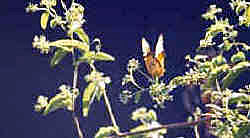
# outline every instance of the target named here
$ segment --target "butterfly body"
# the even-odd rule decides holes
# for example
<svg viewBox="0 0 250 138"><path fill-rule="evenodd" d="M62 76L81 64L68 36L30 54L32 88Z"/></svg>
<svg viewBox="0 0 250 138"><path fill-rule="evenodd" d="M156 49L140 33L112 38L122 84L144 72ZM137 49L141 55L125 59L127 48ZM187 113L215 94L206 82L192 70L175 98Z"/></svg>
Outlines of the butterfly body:
<svg viewBox="0 0 250 138"><path fill-rule="evenodd" d="M144 37L142 40L142 48L144 60L147 71L151 76L153 78L159 78L163 76L165 72L164 62L165 58L165 55L163 47L163 35L161 34L158 39L158 41L156 46L155 55L152 51L151 53L150 47L148 43Z"/></svg>

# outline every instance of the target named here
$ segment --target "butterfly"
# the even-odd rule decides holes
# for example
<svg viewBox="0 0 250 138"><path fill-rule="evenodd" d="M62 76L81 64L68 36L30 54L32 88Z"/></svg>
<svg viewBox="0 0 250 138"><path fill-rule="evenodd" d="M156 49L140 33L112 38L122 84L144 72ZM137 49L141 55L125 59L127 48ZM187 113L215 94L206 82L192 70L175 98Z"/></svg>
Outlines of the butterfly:
<svg viewBox="0 0 250 138"><path fill-rule="evenodd" d="M163 34L160 34L158 38L158 40L155 49L155 53L151 52L150 46L146 39L144 38L142 38L142 50L145 64L147 71L151 76L153 78L159 78L163 76L165 72L164 59L165 61L165 54L163 44L164 40L163 39Z"/></svg>

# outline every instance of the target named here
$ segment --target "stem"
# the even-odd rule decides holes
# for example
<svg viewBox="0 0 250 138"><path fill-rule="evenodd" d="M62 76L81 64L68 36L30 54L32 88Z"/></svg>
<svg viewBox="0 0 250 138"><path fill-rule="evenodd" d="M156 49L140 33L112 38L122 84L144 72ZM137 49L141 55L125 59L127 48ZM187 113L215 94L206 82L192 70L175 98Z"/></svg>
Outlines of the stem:
<svg viewBox="0 0 250 138"><path fill-rule="evenodd" d="M76 126L79 137L79 138L83 138L83 134L81 130L80 125L78 118L73 111L72 116L74 123Z"/></svg>
<svg viewBox="0 0 250 138"><path fill-rule="evenodd" d="M81 130L79 120L75 113L75 98L76 97L72 96L72 104L73 102L72 107L72 115L73 121L77 130L79 138L83 138L83 134ZM79 64L78 64L75 62L76 58L75 60L74 50L72 53L74 67L73 80L73 89L76 89L77 87L78 71Z"/></svg>
<svg viewBox="0 0 250 138"><path fill-rule="evenodd" d="M250 118L250 109L248 110L248 113L247 116L248 118ZM249 107L250 108L250 107Z"/></svg>
<svg viewBox="0 0 250 138"><path fill-rule="evenodd" d="M118 129L119 128L115 120L114 114L112 113L112 109L110 104L109 101L108 97L107 96L106 91L104 91L104 98L106 106L108 110L109 115L111 119L113 126Z"/></svg>
<svg viewBox="0 0 250 138"><path fill-rule="evenodd" d="M211 119L208 118L204 118L196 121L190 122L175 123L166 125L162 125L162 126L149 129L142 130L142 131L131 132L127 132L121 133L113 136L107 137L110 138L117 138L129 136L141 134L150 132L155 131L162 129L176 128L180 128L185 127L197 125L202 122L209 120Z"/></svg>
<svg viewBox="0 0 250 138"><path fill-rule="evenodd" d="M200 138L199 132L198 129L198 125L195 125L194 128L195 136L196 138Z"/></svg>
<svg viewBox="0 0 250 138"><path fill-rule="evenodd" d="M137 71L143 75L145 77L151 82L152 82L154 81L150 78L152 77L150 77L139 69Z"/></svg>

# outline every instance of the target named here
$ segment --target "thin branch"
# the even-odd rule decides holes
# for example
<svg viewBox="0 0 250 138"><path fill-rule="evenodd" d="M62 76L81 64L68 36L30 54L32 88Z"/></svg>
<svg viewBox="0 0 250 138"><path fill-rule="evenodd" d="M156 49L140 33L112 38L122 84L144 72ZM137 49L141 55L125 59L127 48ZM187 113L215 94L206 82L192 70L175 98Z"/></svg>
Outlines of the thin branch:
<svg viewBox="0 0 250 138"><path fill-rule="evenodd" d="M117 124L113 113L112 112L111 106L109 102L109 100L107 96L106 91L104 91L103 95L104 93L104 98L106 106L108 110L109 115L111 119L112 123L115 128L119 128Z"/></svg>
<svg viewBox="0 0 250 138"><path fill-rule="evenodd" d="M83 134L81 130L80 125L78 118L73 111L72 117L75 125L76 126L79 137L79 138L83 138Z"/></svg>
<svg viewBox="0 0 250 138"><path fill-rule="evenodd" d="M195 125L194 128L195 136L196 138L200 138L199 132L198 129L198 125Z"/></svg>
<svg viewBox="0 0 250 138"><path fill-rule="evenodd" d="M143 75L145 77L151 82L153 82L152 78L143 72L139 69L137 71Z"/></svg>
<svg viewBox="0 0 250 138"><path fill-rule="evenodd" d="M107 137L108 138L119 138L128 136L141 134L155 131L162 129L176 128L180 128L185 127L197 125L202 122L210 120L210 118L203 118L201 119L196 121L190 122L175 123L166 125L162 125L162 126L149 129L141 130L143 131L130 132L126 132L118 134L113 136Z"/></svg>
<svg viewBox="0 0 250 138"><path fill-rule="evenodd" d="M76 127L78 134L79 138L83 138L83 134L81 130L79 120L75 113L75 98L76 97L72 96L72 104L73 102L72 107L72 115L73 121ZM73 89L76 89L77 87L78 74L78 70L79 64L76 63L75 54L74 56L74 52L73 50L72 55L74 68L73 79ZM72 37L73 39L73 36Z"/></svg>

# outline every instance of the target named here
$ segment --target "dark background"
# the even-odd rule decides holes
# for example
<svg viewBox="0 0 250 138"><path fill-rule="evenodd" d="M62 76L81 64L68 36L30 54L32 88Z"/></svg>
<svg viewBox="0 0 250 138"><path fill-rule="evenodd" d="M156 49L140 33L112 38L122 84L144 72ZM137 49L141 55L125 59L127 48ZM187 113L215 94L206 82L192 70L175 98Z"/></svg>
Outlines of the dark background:
<svg viewBox="0 0 250 138"><path fill-rule="evenodd" d="M183 73L184 61L184 55L193 51L198 46L200 37L201 27L201 22L200 15L205 9L208 4L199 0L175 0L171 1L163 0L128 0L124 1L120 0L94 0L84 1L76 0L76 2L83 3L86 9L86 15L87 23L85 28L91 39L98 37L102 39L104 52L112 53L116 58L116 61L112 63L103 63L97 64L98 68L103 67L108 76L110 74L113 81L112 87L108 90L112 105L118 124L123 132L131 128L136 124L129 119L131 113L135 108L143 105L149 107L152 105L149 98L146 98L137 105L131 103L124 105L119 102L119 94L121 90L121 79L126 71L126 65L129 59L136 57L142 61L140 40L144 36L153 46L160 32L164 34L167 63L167 74L164 80L168 80L172 77L177 75ZM49 67L49 56L39 54L37 50L32 49L32 42L34 35L38 35L43 34L40 27L40 13L29 14L25 13L25 8L30 0L23 1L17 0L10 0L6 1L1 1L1 13L0 11L1 31L1 52L0 56L1 64L0 70L1 76L1 107L0 138L13 138L17 137L24 138L72 138L76 133L73 128L71 116L67 111L62 110L52 113L47 116L43 116L33 111L33 107L37 96L42 94L47 96L51 96L55 95L55 91L62 83L71 84L73 76L70 57L65 59L62 63L64 69L57 68L53 69ZM97 130L97 126L106 126L111 124L103 102L96 102L91 106L88 118L80 118L81 126L86 137L91 138ZM176 93L175 98L175 102L167 103L165 110L157 110L160 122L164 124L185 121L188 114L184 110L180 96ZM177 130L169 130L169 138L174 138L180 136L187 138L193 138L193 133L191 129L179 129ZM81 91L85 85L82 77L87 71L84 65L81 66L80 79ZM46 36L51 40L62 37L63 34L50 33Z"/></svg>

